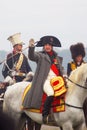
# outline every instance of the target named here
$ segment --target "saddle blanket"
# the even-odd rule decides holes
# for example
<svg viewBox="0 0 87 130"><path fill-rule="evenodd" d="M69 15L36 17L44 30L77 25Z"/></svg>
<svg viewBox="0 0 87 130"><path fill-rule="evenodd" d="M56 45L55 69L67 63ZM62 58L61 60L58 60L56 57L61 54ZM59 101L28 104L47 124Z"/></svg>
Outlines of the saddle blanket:
<svg viewBox="0 0 87 130"><path fill-rule="evenodd" d="M53 102L51 106L52 111L55 112L61 112L65 111L65 94L60 95L62 96L54 97L54 98ZM40 110L41 114L42 113L43 107L43 105L46 99L47 95L44 93L43 92L42 103Z"/></svg>
<svg viewBox="0 0 87 130"><path fill-rule="evenodd" d="M54 112L61 112L65 111L65 93L59 96L55 97L54 96L53 104L52 102L51 110ZM43 107L43 105L46 99L47 95L44 93L43 93L41 106L40 109L29 109L29 111L40 113L42 113ZM28 85L25 90L22 97L22 101L23 101L26 95L30 88L30 85ZM28 110L28 109L27 108L27 110Z"/></svg>

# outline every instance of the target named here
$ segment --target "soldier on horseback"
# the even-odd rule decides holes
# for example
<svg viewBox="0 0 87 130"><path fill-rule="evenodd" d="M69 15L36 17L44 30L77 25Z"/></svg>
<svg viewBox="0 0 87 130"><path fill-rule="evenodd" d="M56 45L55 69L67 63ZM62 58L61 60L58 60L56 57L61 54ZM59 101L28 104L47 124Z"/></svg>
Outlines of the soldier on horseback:
<svg viewBox="0 0 87 130"><path fill-rule="evenodd" d="M54 91L50 83L50 80L55 77L57 76L61 76L63 75L62 58L58 56L56 52L53 50L53 46L57 47L61 47L60 41L55 37L53 36L45 36L40 39L36 46L39 47L43 47L43 51L39 52L35 52L35 48L34 41L32 38L29 42L29 59L36 62L37 63L37 67L34 78L33 79L31 88L29 92L29 97L27 93L27 98L26 98L23 105L26 107L31 108L35 108L39 109L41 104L41 99L43 92L47 94L47 97L45 101L42 113L43 119L43 123L47 123L50 118L49 117L50 110L52 102L53 102L54 96ZM26 100L28 99L29 99L30 100Z"/></svg>
<svg viewBox="0 0 87 130"><path fill-rule="evenodd" d="M5 79L4 81L9 81L11 85L12 84L16 82L19 82L23 80L25 79L23 78L27 77L25 76L31 72L31 74L32 74L31 70L32 71L27 59L27 57L22 53L22 49L23 43L20 37L21 35L21 33L17 33L11 36L6 40L8 40L12 43L13 47L13 51L7 55L7 58L5 63L4 64L2 71L2 75L3 75Z"/></svg>

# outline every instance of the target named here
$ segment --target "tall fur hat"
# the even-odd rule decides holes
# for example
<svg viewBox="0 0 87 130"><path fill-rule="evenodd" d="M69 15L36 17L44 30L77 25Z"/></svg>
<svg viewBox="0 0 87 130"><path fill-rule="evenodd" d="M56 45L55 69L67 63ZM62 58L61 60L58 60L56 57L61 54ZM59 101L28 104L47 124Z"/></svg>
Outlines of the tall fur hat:
<svg viewBox="0 0 87 130"><path fill-rule="evenodd" d="M72 57L72 59L76 60L75 59L76 57L80 55L82 55L82 57L85 57L85 49L83 43L76 43L78 44L71 45L70 48L71 53Z"/></svg>

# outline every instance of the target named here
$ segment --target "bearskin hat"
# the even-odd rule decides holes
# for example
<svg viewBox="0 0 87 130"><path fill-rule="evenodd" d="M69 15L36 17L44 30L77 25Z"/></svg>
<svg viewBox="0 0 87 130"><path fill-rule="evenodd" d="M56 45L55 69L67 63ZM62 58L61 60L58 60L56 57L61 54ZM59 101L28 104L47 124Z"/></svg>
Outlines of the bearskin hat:
<svg viewBox="0 0 87 130"><path fill-rule="evenodd" d="M76 60L75 59L76 57L80 55L82 55L82 57L85 57L85 49L83 43L76 43L78 44L71 45L70 48L71 53L72 57L72 59Z"/></svg>

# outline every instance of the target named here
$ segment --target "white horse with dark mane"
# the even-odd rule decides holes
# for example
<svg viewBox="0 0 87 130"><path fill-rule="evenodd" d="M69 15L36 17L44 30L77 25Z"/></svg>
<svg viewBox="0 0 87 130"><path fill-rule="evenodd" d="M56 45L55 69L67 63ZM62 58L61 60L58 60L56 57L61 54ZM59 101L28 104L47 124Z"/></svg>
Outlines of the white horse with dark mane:
<svg viewBox="0 0 87 130"><path fill-rule="evenodd" d="M66 108L64 112L54 113L53 114L56 126L62 127L63 130L82 130L86 129L85 126L84 116L82 108L83 104L84 101L87 95L87 64L83 64L83 65L79 67L71 73L71 74L67 82L67 87L68 87L65 100L66 99L65 103L66 105L65 109ZM42 115L41 113L37 113L26 110L22 110L21 108L22 102L22 96L24 91L26 87L29 83L30 82L20 82L8 87L5 93L3 107L4 112L5 112L12 116L15 120L17 124L17 126L19 126L20 127L15 129L17 130L21 130L21 125L23 125L23 121L24 121L22 117L23 117L22 115L23 113L28 116L33 120L37 122L38 123L42 124Z"/></svg>

